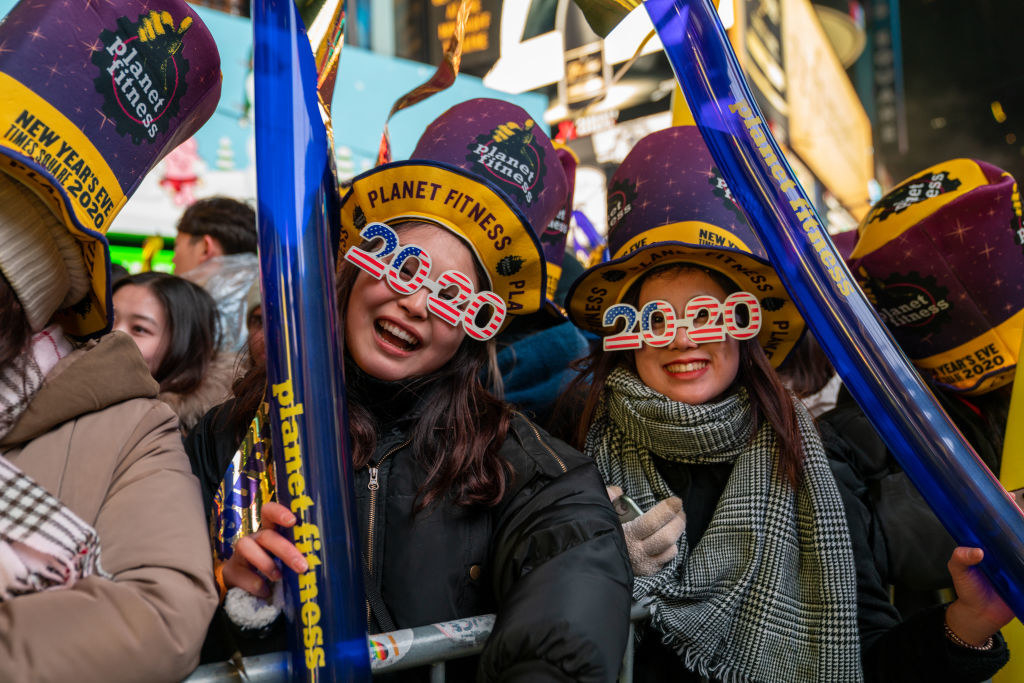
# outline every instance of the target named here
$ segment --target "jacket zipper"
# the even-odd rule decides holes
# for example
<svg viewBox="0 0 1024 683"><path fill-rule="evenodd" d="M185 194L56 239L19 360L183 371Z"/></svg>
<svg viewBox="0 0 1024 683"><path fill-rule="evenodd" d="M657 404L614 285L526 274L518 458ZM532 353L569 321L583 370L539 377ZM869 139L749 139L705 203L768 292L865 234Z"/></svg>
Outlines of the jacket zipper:
<svg viewBox="0 0 1024 683"><path fill-rule="evenodd" d="M535 435L536 438L557 462L563 473L567 473L567 469L564 462L544 440L543 440L534 424L528 420L525 420Z"/></svg>
<svg viewBox="0 0 1024 683"><path fill-rule="evenodd" d="M378 475L381 464L389 457L412 442L408 439L387 452L373 465L368 465L369 478L368 487L370 492L366 560L368 577L373 578L373 545L376 500L379 484ZM370 603L366 599L367 615L367 623L370 623L371 613Z"/></svg>
<svg viewBox="0 0 1024 683"><path fill-rule="evenodd" d="M411 443L410 439L386 452L374 465L368 467L369 477L368 488L370 492L366 559L368 576L372 578L373 556L373 543L375 519L376 498L379 487L378 475L380 466L389 457ZM525 420L533 432L537 440L557 462L563 473L568 472L564 462L542 438L532 421ZM367 624L371 618L371 609L368 599L366 603L367 615Z"/></svg>

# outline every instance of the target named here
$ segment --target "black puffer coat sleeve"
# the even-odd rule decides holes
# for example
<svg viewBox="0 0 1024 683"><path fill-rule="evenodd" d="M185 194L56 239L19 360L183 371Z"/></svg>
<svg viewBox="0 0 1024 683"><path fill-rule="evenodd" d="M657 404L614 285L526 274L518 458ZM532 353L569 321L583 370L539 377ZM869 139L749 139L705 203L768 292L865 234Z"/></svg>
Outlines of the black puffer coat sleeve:
<svg viewBox="0 0 1024 683"><path fill-rule="evenodd" d="M884 683L916 680L933 682L966 683L987 680L1007 663L1009 655L1005 640L997 632L992 650L979 652L956 646L944 636L944 605L928 608L903 623L887 598L887 592L878 573L876 534L872 529L871 515L856 494L861 484L844 463L831 462L832 468L846 511L858 580L858 612L865 682L870 683Z"/></svg>
<svg viewBox="0 0 1024 683"><path fill-rule="evenodd" d="M478 679L489 681L613 681L617 677L627 639L632 577L620 524L608 500L602 480L592 461L562 442L551 437L524 418L516 417L501 452L516 469L512 490L499 507L492 545L493 590L499 604L497 621L480 660Z"/></svg>

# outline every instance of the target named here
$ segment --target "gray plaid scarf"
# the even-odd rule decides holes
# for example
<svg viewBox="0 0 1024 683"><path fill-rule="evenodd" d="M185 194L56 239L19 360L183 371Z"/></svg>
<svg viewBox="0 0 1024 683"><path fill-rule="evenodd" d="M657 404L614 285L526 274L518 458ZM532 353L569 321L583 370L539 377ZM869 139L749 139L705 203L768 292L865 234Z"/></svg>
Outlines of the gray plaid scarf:
<svg viewBox="0 0 1024 683"><path fill-rule="evenodd" d="M675 402L647 387L632 373L619 367L609 375L602 402L587 437L585 451L594 458L607 484L618 484L645 512L672 493L656 469L652 456L689 464L733 463L733 469L707 530L691 552L684 532L677 557L653 576L634 578L634 599L654 598L653 626L691 669L704 676L727 681L861 681L856 575L844 508L814 426L803 405L794 400L805 453L801 483L795 492L777 473L777 439L766 421L750 439L750 402L744 389L718 402L698 405Z"/></svg>

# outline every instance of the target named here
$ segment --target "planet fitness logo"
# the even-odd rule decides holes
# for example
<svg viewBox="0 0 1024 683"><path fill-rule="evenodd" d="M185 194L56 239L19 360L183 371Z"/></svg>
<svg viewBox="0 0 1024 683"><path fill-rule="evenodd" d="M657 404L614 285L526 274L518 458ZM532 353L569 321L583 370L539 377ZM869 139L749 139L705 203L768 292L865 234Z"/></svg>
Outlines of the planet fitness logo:
<svg viewBox="0 0 1024 683"><path fill-rule="evenodd" d="M539 240L543 246L562 247L565 242L569 227L567 217L567 210L564 206L557 214L540 235Z"/></svg>
<svg viewBox="0 0 1024 683"><path fill-rule="evenodd" d="M885 220L891 215L901 213L919 202L936 197L942 194L956 190L960 187L962 181L950 177L946 170L934 173L927 173L911 180L882 199L872 211L868 223Z"/></svg>
<svg viewBox="0 0 1024 683"><path fill-rule="evenodd" d="M892 328L914 328L916 336L923 333L938 331L951 317L952 304L947 299L948 289L938 285L933 276L921 277L916 271L905 274L894 273L884 279L871 278L865 283L873 294L873 301L879 314L887 325Z"/></svg>
<svg viewBox="0 0 1024 683"><path fill-rule="evenodd" d="M92 61L101 71L94 81L97 90L104 98L103 112L115 123L119 135L130 137L135 144L153 140L166 130L179 111L179 103L187 91L186 78L189 67L188 61L181 54L184 35L192 24L192 18L187 16L176 25L168 11L151 11L132 23L127 17L118 18L118 30L104 30L99 37L101 48L93 52Z"/></svg>
<svg viewBox="0 0 1024 683"><path fill-rule="evenodd" d="M635 183L627 179L616 179L610 189L607 200L608 210L608 231L616 230L619 225L632 210L632 205L638 196Z"/></svg>
<svg viewBox="0 0 1024 683"><path fill-rule="evenodd" d="M511 277L520 271L525 261L522 257L515 255L510 255L502 258L498 263L496 267L498 274L504 277Z"/></svg>
<svg viewBox="0 0 1024 683"><path fill-rule="evenodd" d="M627 274L625 271L617 269L610 269L603 272L601 275L603 279L609 282L618 282L625 278Z"/></svg>
<svg viewBox="0 0 1024 683"><path fill-rule="evenodd" d="M531 118L521 125L513 121L498 126L490 132L479 135L468 148L470 152L465 159L477 166L476 171L486 177L495 179L503 189L528 205L532 205L543 187L543 180L546 170L541 161L543 153L534 133L535 123Z"/></svg>
<svg viewBox="0 0 1024 683"><path fill-rule="evenodd" d="M549 264L561 266L569 229L568 216L572 206L567 206L560 209L554 218L540 234L539 239L544 257ZM548 276L550 280L552 276L550 272Z"/></svg>

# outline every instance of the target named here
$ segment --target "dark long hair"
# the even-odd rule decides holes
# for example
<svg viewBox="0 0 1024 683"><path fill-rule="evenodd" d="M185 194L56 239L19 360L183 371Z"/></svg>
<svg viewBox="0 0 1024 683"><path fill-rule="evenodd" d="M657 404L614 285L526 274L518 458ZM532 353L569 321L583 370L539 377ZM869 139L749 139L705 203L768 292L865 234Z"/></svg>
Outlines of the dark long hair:
<svg viewBox="0 0 1024 683"><path fill-rule="evenodd" d="M799 483L800 471L804 453L792 397L778 376L755 338L739 342L739 367L733 387L744 386L749 393L751 405L751 439L763 421L768 420L779 440L779 455L778 468L780 475L794 487ZM576 446L582 450L590 424L600 403L607 378L614 368L623 366L636 373L634 353L606 352L598 344L589 355L573 364L580 374L570 383L560 402L569 403L576 397L583 396L582 409L574 439ZM695 270L705 273L723 288L727 294L738 291L736 284L719 273L690 263L672 263L654 268L630 287L622 301L636 306L642 282L651 277L668 275L685 270Z"/></svg>
<svg viewBox="0 0 1024 683"><path fill-rule="evenodd" d="M217 307L210 294L203 288L187 280L170 274L153 271L125 277L114 284L113 293L128 284L146 288L159 300L164 309L168 324L166 333L169 337L166 352L159 366L153 374L160 387L160 391L187 394L198 388L216 355L219 338Z"/></svg>
<svg viewBox="0 0 1024 683"><path fill-rule="evenodd" d="M415 459L428 474L419 491L416 510L421 510L437 500L445 499L458 506L495 505L501 501L513 473L510 466L499 454L511 422L512 408L488 390L484 383L485 371L494 352L494 341L480 342L466 337L448 364L417 382L419 393L429 393L430 399L424 402L409 436ZM266 382L266 364L254 358L253 368L232 387L237 401L227 420L237 436L243 434L262 398ZM381 425L367 408L354 400L349 400L348 407L353 466L357 469L368 465L373 457ZM344 261L337 277L337 293L340 343L344 353L345 323L349 296L360 269ZM408 224L392 226L400 235ZM485 282L486 278L478 266L478 280Z"/></svg>
<svg viewBox="0 0 1024 683"><path fill-rule="evenodd" d="M0 370L6 369L15 358L24 351L32 335L30 326L22 306L5 277L0 272Z"/></svg>

